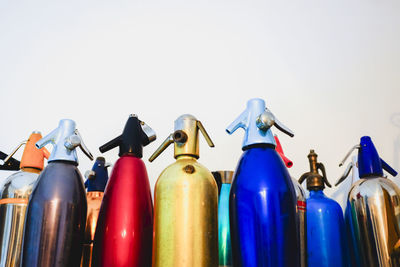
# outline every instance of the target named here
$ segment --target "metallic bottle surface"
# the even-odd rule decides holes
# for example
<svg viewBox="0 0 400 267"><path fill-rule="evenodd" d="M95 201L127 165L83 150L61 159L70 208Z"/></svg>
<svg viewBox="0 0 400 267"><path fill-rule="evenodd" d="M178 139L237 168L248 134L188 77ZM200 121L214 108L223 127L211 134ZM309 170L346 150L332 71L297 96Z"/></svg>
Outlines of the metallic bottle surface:
<svg viewBox="0 0 400 267"><path fill-rule="evenodd" d="M119 147L119 154L120 158L116 161L106 188L101 206L95 235L93 253L93 266L105 266L122 267L126 266L135 267L151 267L153 219L153 208L149 181L145 164L141 159L143 146L147 145L156 138L155 134L151 128L147 126L144 122L140 121L136 115L130 115L126 123L122 134L99 148L101 152L105 152L113 148Z"/></svg>
<svg viewBox="0 0 400 267"><path fill-rule="evenodd" d="M297 181L297 180L292 177L292 181L295 191L297 204L296 207L296 213L298 224L298 231L300 251L300 266L303 267L307 266L307 227L306 212L307 208L305 191L301 185Z"/></svg>
<svg viewBox="0 0 400 267"><path fill-rule="evenodd" d="M230 191L233 175L233 171L219 171L217 172L213 172L214 178L219 177L221 181L221 191L219 196L218 207L218 229L219 251L219 266L222 267L228 266L232 266L232 250L230 232L229 209L229 197Z"/></svg>
<svg viewBox="0 0 400 267"><path fill-rule="evenodd" d="M73 120L60 120L58 128L37 142L36 147L41 148L48 143L55 145L48 161L48 165L39 176L36 184L33 189L29 202L26 215L21 266L26 267L62 267L79 266L81 260L83 239L86 221L87 203L82 177L77 167L77 158L75 150L78 146L93 160L92 156L83 143Z"/></svg>
<svg viewBox="0 0 400 267"><path fill-rule="evenodd" d="M322 190L311 190L309 197L307 200L307 236L308 266L330 266L334 267L349 266L349 261L347 253L348 243L347 245L346 231L342 209L337 202L325 196Z"/></svg>
<svg viewBox="0 0 400 267"><path fill-rule="evenodd" d="M30 172L25 173L20 171L7 178L4 185L1 193L0 216L0 243L1 247L0 256L0 266L19 266L21 257L24 224L27 206L29 197L32 191L32 188L36 181L39 175L38 173ZM18 184L23 184L25 187L19 188Z"/></svg>
<svg viewBox="0 0 400 267"><path fill-rule="evenodd" d="M359 258L358 262L359 266L400 266L400 255L399 251L400 235L400 190L393 182L385 178L374 177L376 178L361 179L355 183L349 193L348 205L351 227L353 241L356 245L356 254Z"/></svg>
<svg viewBox="0 0 400 267"><path fill-rule="evenodd" d="M296 198L294 188L287 170L277 152L272 148L252 148L244 152L239 162L232 185L230 196L230 221L234 266L249 266L253 267L276 266L300 266L300 260L296 216Z"/></svg>
<svg viewBox="0 0 400 267"><path fill-rule="evenodd" d="M307 262L306 231L306 196L303 187L299 184L297 180L291 177L292 182L295 190L297 203L296 210L299 243L300 249L300 266L303 267L307 266ZM287 168L291 168L293 166L293 162L285 156L284 152L279 139L276 134L274 137L276 144L276 150L281 157Z"/></svg>
<svg viewBox="0 0 400 267"><path fill-rule="evenodd" d="M245 131L245 136L242 148L244 151L236 169L230 193L230 221L233 255L233 265L238 267L243 266L249 267L282 266L292 267L300 266L300 254L298 228L296 213L296 199L295 190L289 174L281 158L275 149L276 143L270 129L273 125L288 135L293 136L292 132L277 120L275 116L265 107L265 102L261 99L252 99L247 102L246 110L231 124L226 129L229 134L233 133L237 129L242 127Z"/></svg>
<svg viewBox="0 0 400 267"><path fill-rule="evenodd" d="M82 253L81 266L92 266L93 242L99 214L100 210L101 203L103 198L104 192L96 191L86 192L87 204L87 217L85 231L83 248Z"/></svg>
<svg viewBox="0 0 400 267"><path fill-rule="evenodd" d="M331 187L327 179L324 165L316 160L318 156L312 149L308 155L310 167L310 171L302 175L299 180L299 184L306 180L307 182L307 189L311 192L307 201L307 209L306 213L307 227L307 262L309 267L320 266L327 267L331 266L338 267L349 267L348 246L346 235L346 230L344 222L343 212L339 204L335 201L325 196L323 192L325 185ZM322 175L318 172L321 171Z"/></svg>
<svg viewBox="0 0 400 267"><path fill-rule="evenodd" d="M176 162L166 168L161 174L156 183L154 196L155 202L153 252L153 267L218 267L218 189L215 181L210 171L196 161L199 156L198 130L202 132L210 146L214 146L211 140L200 122L191 115L184 115L175 120L175 131L156 151L150 159L154 160L169 144L174 143L175 147L174 151Z"/></svg>
<svg viewBox="0 0 400 267"><path fill-rule="evenodd" d="M104 190L108 180L108 173L107 169L108 165L103 157L98 157L95 162L91 171L86 172L87 179L85 183L85 188L86 186L88 192L86 193L87 203L87 216L83 248L81 264L81 267L88 267L92 266L92 262L93 244L100 208L104 194Z"/></svg>
<svg viewBox="0 0 400 267"><path fill-rule="evenodd" d="M124 155L118 159L113 168L103 199L98 220L94 243L93 266L130 266L145 267L151 265L152 227L153 212L150 188L145 165L141 159L130 155Z"/></svg>
<svg viewBox="0 0 400 267"><path fill-rule="evenodd" d="M22 170L8 177L0 189L0 266L4 267L19 266L21 259L21 255L24 227L26 212L29 197L35 184L40 172L43 168L44 158L48 158L49 154L45 148L39 150L35 147L35 143L43 136L38 132L33 132L27 141L22 142L5 160L7 164L9 158L16 153L19 148L26 143L20 166Z"/></svg>
<svg viewBox="0 0 400 267"><path fill-rule="evenodd" d="M352 185L348 197L346 212L346 220L352 239L354 257L354 266L381 266L385 267L392 266L400 266L400 189L391 181L383 177L383 168L395 177L398 174L389 165L380 158L372 142L370 137L365 136L360 139L360 145L355 146L358 150L358 163L360 179Z"/></svg>
<svg viewBox="0 0 400 267"><path fill-rule="evenodd" d="M76 166L68 162L63 162L51 161L40 175L32 193L28 207L23 245L22 266L29 267L79 266L81 258L87 208L85 192L82 177Z"/></svg>

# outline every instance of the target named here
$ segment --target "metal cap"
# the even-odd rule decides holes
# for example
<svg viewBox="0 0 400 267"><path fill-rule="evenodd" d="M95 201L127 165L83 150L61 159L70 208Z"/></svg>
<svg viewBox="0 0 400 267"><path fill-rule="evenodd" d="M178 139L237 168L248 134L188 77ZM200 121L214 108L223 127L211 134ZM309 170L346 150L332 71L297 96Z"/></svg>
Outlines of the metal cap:
<svg viewBox="0 0 400 267"><path fill-rule="evenodd" d="M150 163L161 154L170 144L174 143L174 157L176 158L180 156L185 155L191 156L195 158L199 158L199 140L198 135L199 129L201 133L202 133L210 147L214 147L214 144L200 121L193 116L189 114L184 114L176 119L174 125L174 133L170 134L167 138L153 154L149 159Z"/></svg>
<svg viewBox="0 0 400 267"><path fill-rule="evenodd" d="M106 186L109 178L107 168L111 165L106 163L104 157L97 157L91 171L86 172L85 177L86 175L87 180L85 182L85 188L86 186L88 192L96 191L100 192L104 192Z"/></svg>
<svg viewBox="0 0 400 267"><path fill-rule="evenodd" d="M253 98L255 99L251 99L247 102L247 106L244 112L234 121L225 129L230 134L234 133L238 128L242 128L245 130L245 134L243 142L242 149L245 150L254 145L259 144L270 144L276 147L276 144L271 130L269 129L273 126L277 127L279 130L292 137L294 136L294 133L280 122L272 113L266 106L264 100L257 98Z"/></svg>
<svg viewBox="0 0 400 267"><path fill-rule="evenodd" d="M359 178L377 177L375 176L383 177L383 170L387 171L387 172L393 176L397 176L397 172L382 159L380 158L378 153L373 143L371 138L368 136L363 136L360 140L360 144L353 147L351 149L346 155L345 157L339 165L342 166L346 160L351 154L355 149L358 149L358 164Z"/></svg>
<svg viewBox="0 0 400 267"><path fill-rule="evenodd" d="M307 180L307 189L310 190L323 190L325 187L325 183L328 187L332 187L327 179L325 168L323 164L317 161L317 159L318 155L316 154L314 150L310 150L310 152L308 155L309 162L310 166L310 172L305 173L299 178L299 182L300 184L305 180ZM322 174L321 176L317 170L321 170Z"/></svg>
<svg viewBox="0 0 400 267"><path fill-rule="evenodd" d="M36 143L36 147L40 149L49 143L53 143L54 147L48 160L48 162L59 160L69 161L74 162L78 165L78 160L76 151L76 147L80 147L86 156L93 160L93 156L84 144L82 139L76 127L76 123L72 120L68 119L62 119L59 123L58 127L50 133Z"/></svg>

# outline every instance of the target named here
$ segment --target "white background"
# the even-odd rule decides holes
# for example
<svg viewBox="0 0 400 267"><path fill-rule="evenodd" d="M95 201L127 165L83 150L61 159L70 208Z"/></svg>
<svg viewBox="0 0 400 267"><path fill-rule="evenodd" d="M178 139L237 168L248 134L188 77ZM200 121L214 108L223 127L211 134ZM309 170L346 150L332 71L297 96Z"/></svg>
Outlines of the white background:
<svg viewBox="0 0 400 267"><path fill-rule="evenodd" d="M280 137L286 153L295 163L290 173L297 178L309 169L307 157L310 148L315 149L326 168L329 180L333 183L345 169L337 166L349 149L364 135L371 135L382 158L394 167L400 170L400 1L222 1L169 1L83 1L78 2L0 1L0 103L1 111L0 150L7 153L36 128L46 134L56 127L60 118L74 118L87 145L95 156L100 155L97 147L120 134L130 113L136 113L157 132L158 139L144 149L144 155L152 187L161 171L174 160L172 146L151 165L146 159L172 131L174 121L180 114L191 113L201 120L216 144L213 149L207 147L205 141L201 140L201 162L211 170L234 169L241 154L241 145L243 134L240 130L230 137L225 132L225 127L241 113L249 98L258 97L265 99L268 106L278 118L297 134L292 140L273 129ZM348 189L349 183L326 191L342 203L342 196ZM81 173L85 172L93 164L79 151ZM118 149L103 154L109 162L116 162ZM11 173L1 172L0 181Z"/></svg>

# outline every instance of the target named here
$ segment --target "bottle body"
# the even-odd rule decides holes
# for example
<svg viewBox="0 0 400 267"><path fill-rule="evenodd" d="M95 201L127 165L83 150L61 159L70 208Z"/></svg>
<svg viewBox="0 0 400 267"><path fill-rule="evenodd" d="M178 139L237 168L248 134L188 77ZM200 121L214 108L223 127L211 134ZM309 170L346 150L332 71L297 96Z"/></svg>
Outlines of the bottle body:
<svg viewBox="0 0 400 267"><path fill-rule="evenodd" d="M335 201L325 196L322 190L311 190L309 198L307 200L307 209L306 213L307 219L307 258L309 267L323 266L324 267L345 267L349 266L347 251L347 244L345 224L342 210L339 204Z"/></svg>
<svg viewBox="0 0 400 267"><path fill-rule="evenodd" d="M370 177L366 179L361 179L354 184L349 193L346 214L348 217L349 231L352 235L353 250L355 250L357 256L356 261L360 266L400 266L399 240L400 238L400 189L391 181L385 178L379 177Z"/></svg>
<svg viewBox="0 0 400 267"><path fill-rule="evenodd" d="M153 247L153 267L218 267L218 189L215 181L211 173L194 158L189 156L179 156L176 162L166 168L161 174L156 184L154 197L155 201L154 234Z"/></svg>
<svg viewBox="0 0 400 267"><path fill-rule="evenodd" d="M2 187L0 203L0 266L4 267L19 266L20 264L25 220L29 197L32 191L34 185L39 175L39 170L32 170L35 172L20 171L8 177Z"/></svg>
<svg viewBox="0 0 400 267"><path fill-rule="evenodd" d="M87 205L84 187L82 177L76 166L71 162L55 160L49 163L47 167L42 171L32 192L28 206L23 245L22 266L31 267L37 266L44 267L60 267L79 266L81 258L84 229L86 222Z"/></svg>
<svg viewBox="0 0 400 267"><path fill-rule="evenodd" d="M296 214L298 226L298 234L300 250L300 266L303 267L307 266L307 248L306 244L307 240L306 233L307 233L306 228L306 199L305 192L301 185L296 180L292 178L292 180L295 191L297 203L296 210Z"/></svg>
<svg viewBox="0 0 400 267"><path fill-rule="evenodd" d="M219 243L219 266L223 267L228 266L232 266L232 252L230 232L229 211L229 196L231 184L227 183L222 183L221 188L221 192L219 197L218 206L218 229L219 239L218 237Z"/></svg>
<svg viewBox="0 0 400 267"><path fill-rule="evenodd" d="M357 244L356 235L357 229L354 228L353 223L352 214L352 210L349 201L347 201L345 211L344 218L345 216L345 224L348 243L349 251L350 257L349 255L350 262L352 267L363 267L362 263L361 262L362 258L360 256L360 251Z"/></svg>
<svg viewBox="0 0 400 267"><path fill-rule="evenodd" d="M151 266L151 258L153 211L149 181L145 165L141 159L130 155L124 155L118 159L114 166L104 194L96 229L93 252L93 266L131 266L142 267Z"/></svg>
<svg viewBox="0 0 400 267"><path fill-rule="evenodd" d="M81 263L81 267L88 267L92 266L93 242L99 214L100 208L104 193L100 191L90 191L92 192L87 192L86 196L87 200L87 217L85 231L84 242L83 246Z"/></svg>
<svg viewBox="0 0 400 267"><path fill-rule="evenodd" d="M232 185L230 196L230 221L234 266L258 267L273 266L286 266L291 267L300 266L300 259L298 235L296 219L296 198L294 188L289 174L280 157L273 147L253 147L244 152L239 162Z"/></svg>

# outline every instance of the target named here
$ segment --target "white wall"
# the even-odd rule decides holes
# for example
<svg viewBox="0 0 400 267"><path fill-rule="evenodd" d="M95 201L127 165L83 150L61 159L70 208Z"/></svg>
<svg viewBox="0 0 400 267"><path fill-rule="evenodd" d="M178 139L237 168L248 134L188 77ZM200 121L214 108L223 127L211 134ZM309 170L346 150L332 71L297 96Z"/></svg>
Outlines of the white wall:
<svg viewBox="0 0 400 267"><path fill-rule="evenodd" d="M8 152L35 128L46 134L58 125L59 118L74 118L87 145L95 156L99 155L98 146L120 134L129 113L136 113L157 132L158 139L147 147L144 154L152 186L163 168L174 161L172 147L152 164L146 160L173 129L173 120L183 113L191 113L201 120L217 145L214 149L208 148L202 139L200 161L210 169L234 169L241 154L242 131L229 136L223 130L244 108L248 98L263 97L274 114L297 134L293 139L280 134L286 153L295 163L290 173L296 178L308 169L307 155L310 148L314 148L326 166L329 180L333 183L344 170L337 165L350 147L357 143L361 135L371 135L382 157L394 167L400 170L400 48L400 1L394 1L262 1L171 1L77 1L40 3L36 1L1 1L0 6L0 103L1 111L0 151ZM93 164L79 151L82 174ZM112 162L116 161L118 150L106 152L105 157ZM8 176L9 172L1 172L0 181ZM348 184L341 188L343 193L347 190ZM330 196L337 189L327 190Z"/></svg>

